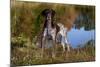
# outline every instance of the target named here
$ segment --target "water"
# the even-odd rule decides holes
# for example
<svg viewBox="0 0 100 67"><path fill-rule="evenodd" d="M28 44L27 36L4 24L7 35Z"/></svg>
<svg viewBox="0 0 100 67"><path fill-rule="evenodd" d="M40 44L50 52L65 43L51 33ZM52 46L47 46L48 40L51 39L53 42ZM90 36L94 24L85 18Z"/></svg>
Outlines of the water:
<svg viewBox="0 0 100 67"><path fill-rule="evenodd" d="M75 48L79 45L83 45L89 41L90 40L95 40L95 30L92 30L88 31L84 30L84 27L80 28L82 29L78 29L72 28L71 31L69 31L67 35L69 43L70 43L73 48Z"/></svg>

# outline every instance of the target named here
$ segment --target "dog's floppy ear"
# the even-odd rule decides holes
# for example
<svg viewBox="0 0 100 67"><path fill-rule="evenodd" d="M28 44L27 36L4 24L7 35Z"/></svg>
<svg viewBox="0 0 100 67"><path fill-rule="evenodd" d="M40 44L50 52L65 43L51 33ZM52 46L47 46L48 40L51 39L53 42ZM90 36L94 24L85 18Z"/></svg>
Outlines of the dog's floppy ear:
<svg viewBox="0 0 100 67"><path fill-rule="evenodd" d="M54 17L56 12L52 9L51 12L52 10L52 17Z"/></svg>
<svg viewBox="0 0 100 67"><path fill-rule="evenodd" d="M46 9L42 11L41 14L42 16L46 16L47 12L48 14L49 9Z"/></svg>

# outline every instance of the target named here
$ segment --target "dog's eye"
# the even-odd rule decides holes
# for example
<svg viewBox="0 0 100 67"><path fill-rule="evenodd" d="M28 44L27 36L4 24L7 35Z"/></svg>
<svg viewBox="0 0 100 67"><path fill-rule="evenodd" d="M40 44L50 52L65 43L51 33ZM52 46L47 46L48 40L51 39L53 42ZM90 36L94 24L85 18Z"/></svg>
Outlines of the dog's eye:
<svg viewBox="0 0 100 67"><path fill-rule="evenodd" d="M48 15L47 18L49 20L51 20L51 15Z"/></svg>

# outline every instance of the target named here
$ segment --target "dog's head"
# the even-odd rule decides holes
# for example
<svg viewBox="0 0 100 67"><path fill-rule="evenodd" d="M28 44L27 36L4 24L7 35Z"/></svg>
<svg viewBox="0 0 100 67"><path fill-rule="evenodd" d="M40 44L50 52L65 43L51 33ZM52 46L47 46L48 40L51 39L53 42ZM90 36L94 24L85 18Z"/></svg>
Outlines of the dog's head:
<svg viewBox="0 0 100 67"><path fill-rule="evenodd" d="M48 17L46 16L51 15L51 17L54 17L55 13L56 12L52 9L44 9L41 14L43 15L41 16Z"/></svg>

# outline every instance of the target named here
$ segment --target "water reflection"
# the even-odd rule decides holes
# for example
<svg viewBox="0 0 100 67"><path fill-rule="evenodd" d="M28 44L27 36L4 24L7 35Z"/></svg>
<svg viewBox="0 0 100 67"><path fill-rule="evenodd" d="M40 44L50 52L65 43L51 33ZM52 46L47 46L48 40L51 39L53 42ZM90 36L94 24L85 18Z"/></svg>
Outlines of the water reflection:
<svg viewBox="0 0 100 67"><path fill-rule="evenodd" d="M67 37L68 35L68 40L72 47L75 48L79 45L84 45L86 43L90 40L95 40L95 30L86 31L83 26L82 28L78 29L72 28L70 32L69 31Z"/></svg>

